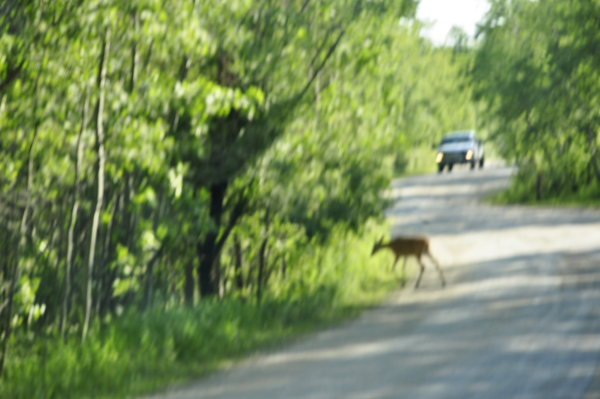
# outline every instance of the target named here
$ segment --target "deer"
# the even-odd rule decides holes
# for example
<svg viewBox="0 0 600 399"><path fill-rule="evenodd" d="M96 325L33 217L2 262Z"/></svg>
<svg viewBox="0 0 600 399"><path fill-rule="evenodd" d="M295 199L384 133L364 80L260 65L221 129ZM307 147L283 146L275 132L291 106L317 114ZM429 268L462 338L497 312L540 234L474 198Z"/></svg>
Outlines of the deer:
<svg viewBox="0 0 600 399"><path fill-rule="evenodd" d="M396 265L400 257L404 256L403 269L403 277L404 279L407 259L410 256L415 256L421 267L420 272L415 285L415 289L418 288L424 271L425 267L421 259L422 255L427 255L433 262L439 274L442 286L443 288L446 283L443 273L438 262L431 254L429 250L429 240L424 237L400 237L392 239L389 243L385 244L383 242L383 237L373 246L372 256L385 247L389 249L395 254L395 259L392 267L392 271L395 271Z"/></svg>

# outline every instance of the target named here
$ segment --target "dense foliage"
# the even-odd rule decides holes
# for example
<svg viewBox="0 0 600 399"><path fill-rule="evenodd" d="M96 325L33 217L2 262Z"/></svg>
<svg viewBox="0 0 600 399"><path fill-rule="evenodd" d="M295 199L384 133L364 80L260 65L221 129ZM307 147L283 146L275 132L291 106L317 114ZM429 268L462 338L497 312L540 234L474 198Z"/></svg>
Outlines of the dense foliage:
<svg viewBox="0 0 600 399"><path fill-rule="evenodd" d="M370 242L382 229L374 226L388 203L382 195L394 173L415 171L433 163L431 158L420 162L445 131L475 126L476 113L462 73L467 62L461 48L436 48L419 36L420 23L414 20L415 0L285 0L165 0L28 1L8 0L0 3L0 290L0 396L25 398L115 394L173 380L178 367L214 362L225 356L238 354L288 330L292 324L326 319L334 309L358 303L394 282L368 258ZM144 383L159 374L164 377L153 384Z"/></svg>
<svg viewBox="0 0 600 399"><path fill-rule="evenodd" d="M600 3L596 0L555 0L539 1L517 0L495 0L481 28L482 39L477 49L472 74L477 99L486 99L491 125L495 126L493 135L501 152L506 158L515 160L519 166L519 173L510 195L516 201L532 200L538 196L544 198L597 197L600 189L600 170L598 148L598 137L600 133L600 54L597 50L600 45ZM540 188L538 193L538 175Z"/></svg>

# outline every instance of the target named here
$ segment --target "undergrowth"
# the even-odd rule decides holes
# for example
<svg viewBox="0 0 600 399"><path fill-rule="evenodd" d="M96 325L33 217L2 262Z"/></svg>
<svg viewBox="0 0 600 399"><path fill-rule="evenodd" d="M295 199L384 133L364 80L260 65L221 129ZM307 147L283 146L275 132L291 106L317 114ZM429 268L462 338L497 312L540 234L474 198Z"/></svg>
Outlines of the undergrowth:
<svg viewBox="0 0 600 399"><path fill-rule="evenodd" d="M273 283L261 302L233 296L218 300L203 300L192 308L178 307L140 312L130 311L94 327L84 345L74 335L65 343L51 330L41 333L22 334L12 338L5 371L0 387L0 399L111 398L129 397L152 391L164 386L196 378L249 354L260 348L273 347L310 332L342 321L357 315L361 310L378 303L397 286L397 277L390 273L391 254L370 257L374 239L387 230L383 227L370 227L369 233L360 238L338 230L331 246L316 247L302 256L286 278Z"/></svg>
<svg viewBox="0 0 600 399"><path fill-rule="evenodd" d="M593 182L585 186L571 186L563 184L557 184L545 176L542 176L542 183L540 192L541 196L540 200L537 199L537 179L535 174L529 173L518 173L513 179L508 189L501 191L490 196L484 200L488 203L498 205L514 205L518 204L527 205L564 207L577 207L600 208L600 188Z"/></svg>

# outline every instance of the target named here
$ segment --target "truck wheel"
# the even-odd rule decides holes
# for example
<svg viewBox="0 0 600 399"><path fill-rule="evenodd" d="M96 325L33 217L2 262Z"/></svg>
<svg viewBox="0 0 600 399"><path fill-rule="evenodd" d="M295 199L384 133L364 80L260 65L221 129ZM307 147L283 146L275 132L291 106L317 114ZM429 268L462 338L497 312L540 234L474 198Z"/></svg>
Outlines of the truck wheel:
<svg viewBox="0 0 600 399"><path fill-rule="evenodd" d="M453 168L453 163L449 163L451 164L448 164L448 172L451 172Z"/></svg>
<svg viewBox="0 0 600 399"><path fill-rule="evenodd" d="M482 157L479 162L479 168L482 169L483 169L484 165L484 157Z"/></svg>
<svg viewBox="0 0 600 399"><path fill-rule="evenodd" d="M444 168L444 164L438 164L438 173L442 173Z"/></svg>
<svg viewBox="0 0 600 399"><path fill-rule="evenodd" d="M470 164L470 169L473 170L475 169L476 163L475 161L471 161Z"/></svg>

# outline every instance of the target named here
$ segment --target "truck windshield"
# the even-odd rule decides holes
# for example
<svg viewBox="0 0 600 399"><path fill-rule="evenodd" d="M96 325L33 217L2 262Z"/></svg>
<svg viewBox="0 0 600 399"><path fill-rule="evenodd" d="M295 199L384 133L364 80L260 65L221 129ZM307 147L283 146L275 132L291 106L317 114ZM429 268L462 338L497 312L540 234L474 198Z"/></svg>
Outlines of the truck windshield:
<svg viewBox="0 0 600 399"><path fill-rule="evenodd" d="M471 141L470 137L446 137L442 139L441 145L445 144L454 143L458 143L467 142Z"/></svg>

